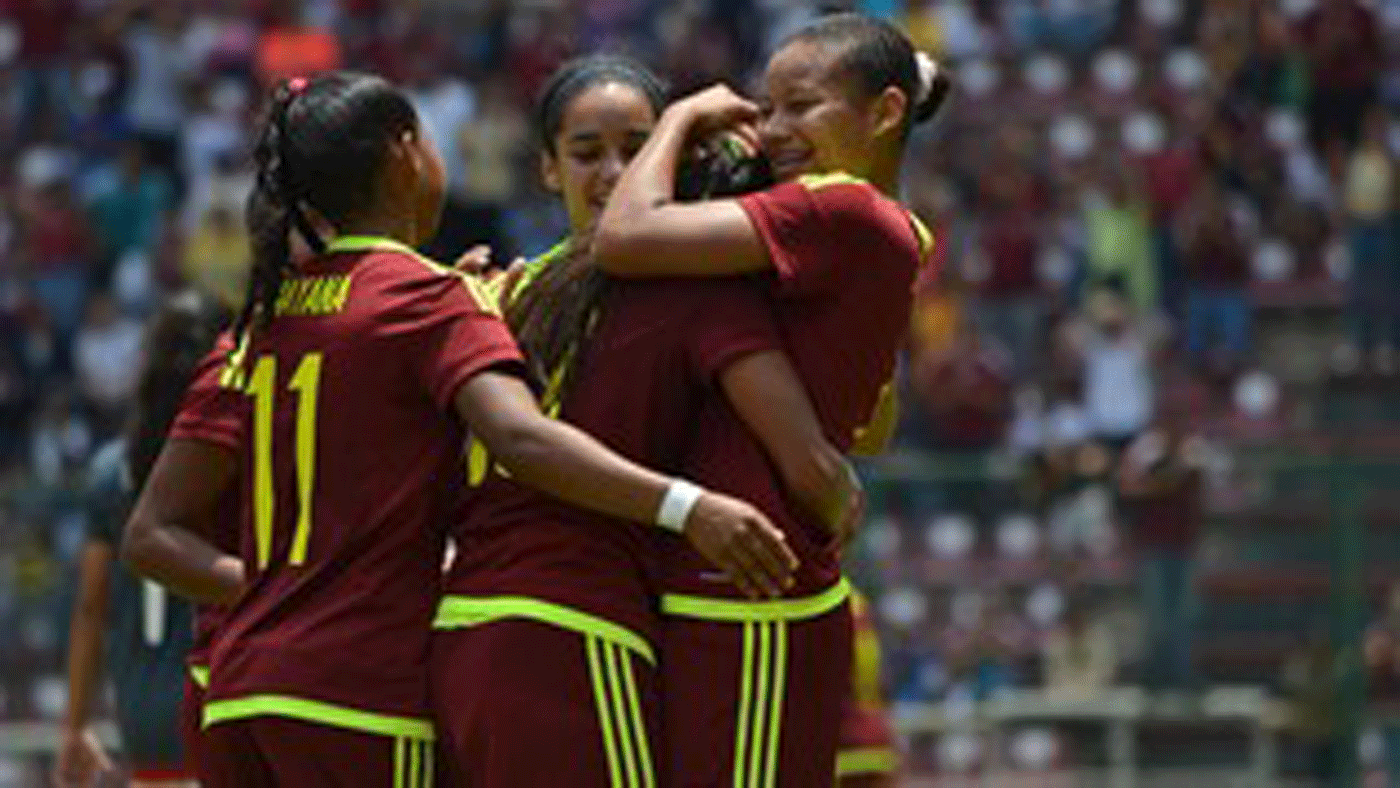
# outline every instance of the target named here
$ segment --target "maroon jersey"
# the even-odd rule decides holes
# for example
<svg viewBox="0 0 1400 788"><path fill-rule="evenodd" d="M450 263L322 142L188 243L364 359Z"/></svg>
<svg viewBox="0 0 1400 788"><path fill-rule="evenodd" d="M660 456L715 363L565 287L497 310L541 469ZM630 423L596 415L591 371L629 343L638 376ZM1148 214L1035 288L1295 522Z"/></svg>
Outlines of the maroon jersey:
<svg viewBox="0 0 1400 788"><path fill-rule="evenodd" d="M775 307L786 350L806 387L829 441L844 452L851 446L857 429L869 422L883 387L892 378L897 350L904 341L911 311L913 282L929 245L924 231L906 210L868 185L841 175L801 179L739 200L765 244L777 272ZM825 525L788 497L765 451L722 398L712 398L704 404L684 467L686 475L698 483L755 504L783 529L801 564L790 596L809 596L832 587L841 578L838 557ZM668 591L698 596L737 596L738 590L684 544L672 540L666 561Z"/></svg>
<svg viewBox="0 0 1400 788"><path fill-rule="evenodd" d="M231 335L224 331L216 340L214 347L197 365L169 433L169 439L187 439L215 444L241 456L243 441L243 417L245 398L242 392L229 385L228 359L235 346ZM234 484L223 496L218 505L219 516L211 533L205 535L211 543L226 553L239 555L240 505L240 489ZM195 612L193 640L187 658L188 665L207 669L213 638L226 612L222 606L198 605ZM201 674L199 681L206 681L208 677Z"/></svg>
<svg viewBox="0 0 1400 788"><path fill-rule="evenodd" d="M777 348L780 342L763 289L749 280L612 282L595 329L582 352L560 415L627 458L664 472L678 472L702 400L719 395L710 392L715 376L730 363L750 353ZM512 482L497 469L471 497L470 510L453 531L458 551L447 581L448 597L529 597L600 617L650 641L654 628L656 538L673 538L652 525L623 522L580 510ZM439 617L439 627L454 628L446 605ZM480 602L471 614L460 616L458 626L481 614ZM551 618L532 605L532 617Z"/></svg>
<svg viewBox="0 0 1400 788"><path fill-rule="evenodd" d="M238 361L247 402L241 553L249 576L248 589L231 610L215 646L205 723L272 714L390 735L428 737L427 661L431 618L440 591L440 568L451 505L458 493L464 432L453 412L454 395L469 378L495 365L519 369L520 354L507 328L478 295L476 281L417 256L411 249L384 238L338 238L327 254L309 261L281 287L273 319Z"/></svg>

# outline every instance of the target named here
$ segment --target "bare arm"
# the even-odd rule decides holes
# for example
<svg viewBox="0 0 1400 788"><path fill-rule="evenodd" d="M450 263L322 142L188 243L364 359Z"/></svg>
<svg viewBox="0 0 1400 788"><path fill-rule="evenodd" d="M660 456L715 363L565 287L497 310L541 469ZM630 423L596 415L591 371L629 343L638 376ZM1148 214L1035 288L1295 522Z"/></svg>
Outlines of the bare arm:
<svg viewBox="0 0 1400 788"><path fill-rule="evenodd" d="M53 775L55 784L61 788L91 785L97 774L111 771L113 767L102 745L88 728L93 699L97 691L105 633L114 549L106 541L91 540L84 546L80 562L78 591L71 619L67 663L68 698L63 721L62 739Z"/></svg>
<svg viewBox="0 0 1400 788"><path fill-rule="evenodd" d="M209 533L221 495L235 479L235 458L226 449L203 441L175 439L167 441L154 465L125 528L121 548L122 559L135 571L195 601L207 603L229 603L237 597L245 580L243 562L237 557L222 552L198 534Z"/></svg>
<svg viewBox="0 0 1400 788"><path fill-rule="evenodd" d="M749 119L756 110L726 88L716 87L677 102L665 111L651 136L625 169L599 219L593 248L598 265L608 274L620 277L702 277L734 275L768 270L773 266L764 244L738 201L731 199L678 203L674 201L676 171L692 131L703 121L713 124L715 116L730 116L733 123Z"/></svg>
<svg viewBox="0 0 1400 788"><path fill-rule="evenodd" d="M756 436L778 469L785 486L804 507L821 517L835 535L844 540L853 527L854 511L859 508L860 486L843 454L827 440L805 389L787 357L782 352L767 351L748 355L725 368L719 378L727 398L749 430Z"/></svg>
<svg viewBox="0 0 1400 788"><path fill-rule="evenodd" d="M489 371L474 376L457 391L455 403L459 415L502 466L521 482L580 507L640 523L651 524L673 479L642 467L614 453L588 435L567 423L545 417L527 386L515 376ZM724 496L706 492L693 509L683 531L686 537L748 594L777 596L789 582L796 560L778 529L752 507Z"/></svg>

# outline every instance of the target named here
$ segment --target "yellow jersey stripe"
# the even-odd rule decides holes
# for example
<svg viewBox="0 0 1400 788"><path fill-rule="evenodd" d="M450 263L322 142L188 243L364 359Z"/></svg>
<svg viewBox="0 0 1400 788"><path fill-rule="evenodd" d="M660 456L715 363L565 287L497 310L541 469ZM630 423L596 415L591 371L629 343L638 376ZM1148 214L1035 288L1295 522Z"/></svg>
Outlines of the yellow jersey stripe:
<svg viewBox="0 0 1400 788"><path fill-rule="evenodd" d="M842 577L837 583L821 593L808 597L762 601L753 601L675 594L663 594L661 601L662 612L668 615L714 621L740 622L801 620L816 617L835 609L849 597L851 588L847 579Z"/></svg>
<svg viewBox="0 0 1400 788"><path fill-rule="evenodd" d="M739 706L737 716L733 778L733 788L744 788L747 784L747 769L751 744L750 739L750 716L753 692L755 655L755 629L758 625L752 622L745 622L743 629L742 664L740 674Z"/></svg>
<svg viewBox="0 0 1400 788"><path fill-rule="evenodd" d="M609 687L603 664L606 643L598 638L590 636L586 638L586 650L591 682L593 688L595 709L598 717L610 777L609 784L614 788L622 788L619 752L614 725L611 716L612 705L609 699Z"/></svg>
<svg viewBox="0 0 1400 788"><path fill-rule="evenodd" d="M276 694L260 694L233 699L210 701L205 704L203 716L203 727L235 720L266 716L292 718L329 726L388 736L431 741L434 737L433 725L429 720L370 712L308 699Z"/></svg>
<svg viewBox="0 0 1400 788"><path fill-rule="evenodd" d="M783 703L785 698L789 624L785 622L775 622L768 625L773 629L772 680L773 684L771 692L770 713L767 729L767 751L763 771L765 775L765 788L775 788L781 735L781 724L783 717Z"/></svg>
<svg viewBox="0 0 1400 788"><path fill-rule="evenodd" d="M619 645L636 653L653 665L657 663L653 648L642 636L623 626L594 615L561 605L530 597L512 596L473 597L469 596L449 595L441 600L433 625L434 629L447 630L471 627L509 618L524 618L543 622Z"/></svg>
<svg viewBox="0 0 1400 788"><path fill-rule="evenodd" d="M200 665L192 664L188 666L188 673L191 679L196 685L202 689L207 689L210 681L210 668L206 665Z"/></svg>
<svg viewBox="0 0 1400 788"><path fill-rule="evenodd" d="M886 774L894 772L898 767L899 757L895 750L889 747L871 747L869 748L857 748L839 751L837 755L836 770L838 778L860 774Z"/></svg>

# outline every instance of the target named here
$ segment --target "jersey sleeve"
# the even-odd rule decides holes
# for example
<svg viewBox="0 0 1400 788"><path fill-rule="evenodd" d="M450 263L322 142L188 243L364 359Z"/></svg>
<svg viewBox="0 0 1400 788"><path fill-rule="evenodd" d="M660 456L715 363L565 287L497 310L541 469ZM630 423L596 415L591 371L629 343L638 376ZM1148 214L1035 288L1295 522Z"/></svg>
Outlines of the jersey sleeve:
<svg viewBox="0 0 1400 788"><path fill-rule="evenodd" d="M858 273L842 271L844 260L873 264L885 259L899 245L890 236L890 225L883 211L881 198L870 186L856 181L815 184L799 181L744 196L739 201L767 249L781 285L780 293L792 297L817 295L841 285L841 275Z"/></svg>
<svg viewBox="0 0 1400 788"><path fill-rule="evenodd" d="M234 351L234 342L227 332L220 335L213 348L197 365L168 435L170 439L184 439L211 443L233 451L238 449L242 441L244 394L237 388L235 367L240 361Z"/></svg>
<svg viewBox="0 0 1400 788"><path fill-rule="evenodd" d="M692 318L686 330L686 348L688 364L696 377L708 380L715 377L731 364L748 355L759 352L783 349L772 306L757 283L748 279L687 282L684 297L690 306Z"/></svg>
<svg viewBox="0 0 1400 788"><path fill-rule="evenodd" d="M388 339L438 406L449 410L456 392L468 379L489 368L503 365L523 373L523 359L516 342L495 307L494 301L476 278L421 260L411 260L395 254L392 261L380 266L372 284L379 292L377 336Z"/></svg>

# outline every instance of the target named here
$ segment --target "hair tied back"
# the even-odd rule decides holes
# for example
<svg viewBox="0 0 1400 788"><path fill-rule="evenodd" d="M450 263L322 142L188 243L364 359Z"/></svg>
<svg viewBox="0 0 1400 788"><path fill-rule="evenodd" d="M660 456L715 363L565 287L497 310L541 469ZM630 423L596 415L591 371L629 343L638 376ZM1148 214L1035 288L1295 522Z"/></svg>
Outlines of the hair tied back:
<svg viewBox="0 0 1400 788"><path fill-rule="evenodd" d="M922 51L915 51L915 57L918 74L918 92L914 105L913 116L916 123L930 120L942 107L951 89L951 82L947 73L932 56Z"/></svg>

